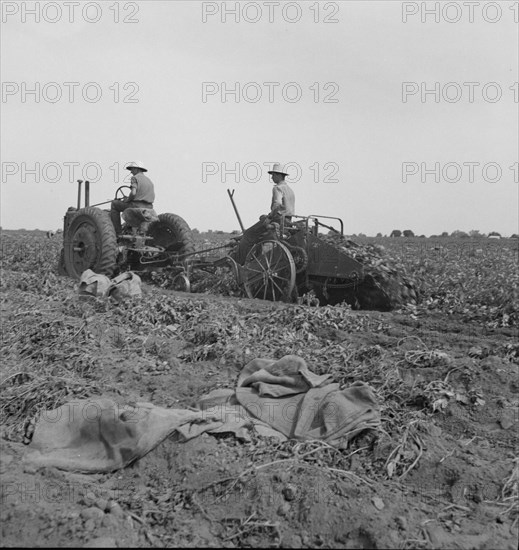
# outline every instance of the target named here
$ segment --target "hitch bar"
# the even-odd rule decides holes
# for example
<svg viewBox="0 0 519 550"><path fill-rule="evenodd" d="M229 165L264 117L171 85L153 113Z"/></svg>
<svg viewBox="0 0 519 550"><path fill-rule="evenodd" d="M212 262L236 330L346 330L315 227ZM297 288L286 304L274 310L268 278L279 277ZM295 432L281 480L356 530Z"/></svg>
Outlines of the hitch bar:
<svg viewBox="0 0 519 550"><path fill-rule="evenodd" d="M236 215L242 231L243 233L245 230L242 221L233 198L233 196L235 191L233 188L232 192L228 189L227 188L227 192L229 196Z"/></svg>

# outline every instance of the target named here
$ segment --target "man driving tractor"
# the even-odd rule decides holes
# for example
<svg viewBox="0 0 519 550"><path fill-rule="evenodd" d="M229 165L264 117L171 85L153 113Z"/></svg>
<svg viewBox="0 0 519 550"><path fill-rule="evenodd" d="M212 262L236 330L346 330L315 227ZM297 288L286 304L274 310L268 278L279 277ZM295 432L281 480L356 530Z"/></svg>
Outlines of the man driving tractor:
<svg viewBox="0 0 519 550"><path fill-rule="evenodd" d="M285 177L289 175L280 163L275 163L272 170L268 171L274 184L272 192L272 200L269 214L260 216L260 220L255 224L247 229L240 240L234 258L238 264L242 265L245 261L247 254L254 244L258 243L264 238L272 237L275 232L273 223L280 224L284 215L286 221L291 221L291 217L295 214L295 195L293 191L285 180Z"/></svg>
<svg viewBox="0 0 519 550"><path fill-rule="evenodd" d="M120 214L129 208L146 209L153 209L153 203L155 199L155 195L153 182L144 174L148 170L143 166L143 162L132 162L125 168L131 171L132 175L131 182L131 191L129 196L119 200L113 200L111 203L111 209L110 216L115 229L116 234L119 235L122 231Z"/></svg>

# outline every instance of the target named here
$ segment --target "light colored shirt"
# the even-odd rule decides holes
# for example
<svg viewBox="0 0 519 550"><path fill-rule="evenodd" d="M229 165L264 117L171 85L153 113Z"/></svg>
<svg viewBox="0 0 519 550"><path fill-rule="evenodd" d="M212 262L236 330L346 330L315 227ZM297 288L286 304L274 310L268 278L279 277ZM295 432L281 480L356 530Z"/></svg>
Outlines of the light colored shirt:
<svg viewBox="0 0 519 550"><path fill-rule="evenodd" d="M144 174L144 173L140 172L133 176L132 175L131 182L132 195L131 200L134 201L140 201L147 202L153 204L155 197L154 186L151 180Z"/></svg>
<svg viewBox="0 0 519 550"><path fill-rule="evenodd" d="M271 210L271 215L277 217L282 215L291 216L295 214L295 195L293 191L285 181L273 186Z"/></svg>

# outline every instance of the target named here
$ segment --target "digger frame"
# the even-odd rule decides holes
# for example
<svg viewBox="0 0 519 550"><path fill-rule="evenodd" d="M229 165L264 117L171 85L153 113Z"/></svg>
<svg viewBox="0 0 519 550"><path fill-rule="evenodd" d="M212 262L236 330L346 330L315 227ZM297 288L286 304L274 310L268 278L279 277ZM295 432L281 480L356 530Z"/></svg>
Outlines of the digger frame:
<svg viewBox="0 0 519 550"><path fill-rule="evenodd" d="M295 301L298 295L312 291L323 301L333 300L339 302L344 294L355 288L362 280L364 276L363 265L319 237L319 230L324 228L343 236L343 223L341 219L328 216L311 215L309 216L292 216L290 223L283 217L278 228L272 232L270 237L253 244L247 254L243 266L237 263L233 254L239 243L240 238L236 238L232 243L196 251L178 258L178 262L171 266L177 270L174 276L173 285L176 290L190 291L190 278L196 269L209 270L219 267L230 268L237 283L248 298L290 302ZM322 222L323 219L337 221L340 226L340 231Z"/></svg>

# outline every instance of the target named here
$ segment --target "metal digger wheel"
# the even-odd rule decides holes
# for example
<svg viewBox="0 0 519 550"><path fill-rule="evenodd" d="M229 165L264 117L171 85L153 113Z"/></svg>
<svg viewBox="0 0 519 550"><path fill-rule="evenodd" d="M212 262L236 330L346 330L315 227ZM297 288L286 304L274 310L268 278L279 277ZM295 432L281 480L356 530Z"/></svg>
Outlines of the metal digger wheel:
<svg viewBox="0 0 519 550"><path fill-rule="evenodd" d="M295 285L296 271L294 260L288 248L283 244L277 241L264 241L254 245L247 255L243 268L243 287L248 297L274 301L291 301Z"/></svg>
<svg viewBox="0 0 519 550"><path fill-rule="evenodd" d="M64 254L63 258L65 269L69 276L79 279L84 270L91 269L96 273L112 276L116 268L117 244L115 231L108 212L92 207L85 207L77 212L67 229L64 241Z"/></svg>
<svg viewBox="0 0 519 550"><path fill-rule="evenodd" d="M185 273L180 273L173 278L172 285L173 290L185 292L190 293L191 289L190 281L188 277Z"/></svg>

